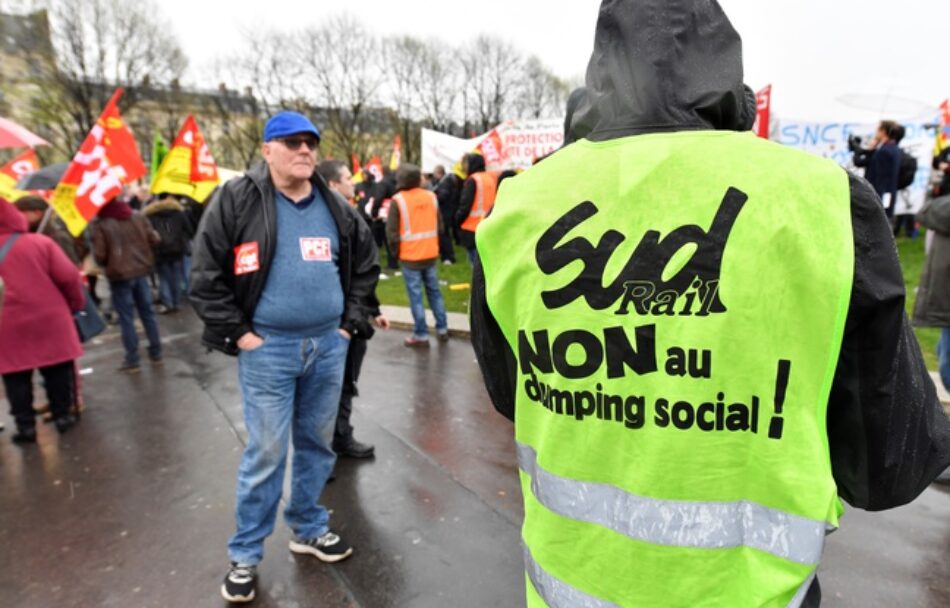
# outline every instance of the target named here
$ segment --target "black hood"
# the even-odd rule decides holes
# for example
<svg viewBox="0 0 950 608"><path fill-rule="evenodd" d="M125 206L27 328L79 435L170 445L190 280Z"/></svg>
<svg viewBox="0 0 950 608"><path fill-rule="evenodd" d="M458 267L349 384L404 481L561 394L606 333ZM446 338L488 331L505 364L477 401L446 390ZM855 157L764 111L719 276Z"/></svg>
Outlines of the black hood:
<svg viewBox="0 0 950 608"><path fill-rule="evenodd" d="M587 87L579 87L571 92L567 102L566 113L564 125L564 146L571 144L578 140L587 137L590 132L593 125L588 122L582 123L575 120L575 114L579 112L589 100L589 93ZM594 115L593 113L587 113L587 120L590 121Z"/></svg>
<svg viewBox="0 0 950 608"><path fill-rule="evenodd" d="M476 173L486 171L485 159L481 154L475 153L471 153L466 156L465 170L468 176Z"/></svg>
<svg viewBox="0 0 950 608"><path fill-rule="evenodd" d="M587 96L573 116L571 130L580 133L590 127L589 139L598 141L651 132L690 130L750 130L755 118L755 95L743 82L741 40L716 0L604 0L601 5L596 31L594 49L587 70Z"/></svg>

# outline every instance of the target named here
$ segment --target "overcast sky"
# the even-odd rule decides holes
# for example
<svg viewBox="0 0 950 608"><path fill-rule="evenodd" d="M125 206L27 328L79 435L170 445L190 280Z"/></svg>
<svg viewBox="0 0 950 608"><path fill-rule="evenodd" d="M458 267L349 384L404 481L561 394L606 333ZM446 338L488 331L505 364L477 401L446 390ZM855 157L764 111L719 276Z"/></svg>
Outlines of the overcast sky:
<svg viewBox="0 0 950 608"><path fill-rule="evenodd" d="M887 114L906 119L929 106L934 108L950 94L950 0L719 0L744 40L746 82L755 89L773 83L773 111L785 118L840 120L875 120ZM349 4L298 0L162 0L158 3L170 20L191 62L188 81L211 88L217 84L207 70L206 60L240 47L243 32L255 28L291 28L316 23L334 11L347 10L364 19L378 35L409 34L422 37L437 37L456 44L484 32L493 33L512 42L526 53L537 55L562 77L582 77L591 51L599 0L488 0L460 2L421 0L361 0ZM865 111L857 110L853 104L869 108Z"/></svg>

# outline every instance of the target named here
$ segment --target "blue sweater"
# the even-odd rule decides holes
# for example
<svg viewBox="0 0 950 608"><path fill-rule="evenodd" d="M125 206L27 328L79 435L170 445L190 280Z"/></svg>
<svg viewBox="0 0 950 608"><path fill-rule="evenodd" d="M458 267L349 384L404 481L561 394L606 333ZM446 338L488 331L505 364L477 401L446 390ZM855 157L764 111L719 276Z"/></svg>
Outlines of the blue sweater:
<svg viewBox="0 0 950 608"><path fill-rule="evenodd" d="M298 337L309 337L323 334L339 327L344 309L344 299L338 266L340 239L336 224L326 202L317 190L310 197L296 204L279 192L276 197L277 223L277 240L275 254L262 295L256 308L253 323L255 328L263 332Z"/></svg>

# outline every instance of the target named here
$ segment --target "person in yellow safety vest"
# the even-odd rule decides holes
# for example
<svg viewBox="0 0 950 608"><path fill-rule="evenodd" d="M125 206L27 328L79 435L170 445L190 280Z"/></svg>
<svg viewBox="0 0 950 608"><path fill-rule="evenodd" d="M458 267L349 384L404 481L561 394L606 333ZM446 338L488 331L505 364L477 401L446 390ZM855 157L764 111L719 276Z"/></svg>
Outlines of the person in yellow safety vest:
<svg viewBox="0 0 950 608"><path fill-rule="evenodd" d="M498 179L498 174L486 171L484 158L481 154L471 153L464 158L465 169L468 176L463 186L456 214L456 222L460 226L461 236L461 245L467 249L469 261L473 266L476 255L475 240L475 233L478 226L491 210L495 201Z"/></svg>
<svg viewBox="0 0 950 608"><path fill-rule="evenodd" d="M761 139L749 132L755 117L754 95L743 83L741 40L716 0L606 0L601 4L585 97L570 126L591 127L586 135L504 184L492 214L478 228L472 299L472 342L495 409L513 420L525 511L522 533L528 607L818 607L821 595L816 576L827 532L837 527L844 501L874 511L913 501L950 462L950 427L906 316L903 278L887 219L874 189L833 162Z"/></svg>
<svg viewBox="0 0 950 608"><path fill-rule="evenodd" d="M437 266L439 255L439 237L444 228L435 194L420 187L422 174L418 166L403 163L396 171L396 190L387 219L386 231L391 250L398 255L414 321L413 334L405 340L405 345L411 347L428 347L429 343L423 296L424 290L435 319L438 339L445 342L448 338L447 314L439 285Z"/></svg>

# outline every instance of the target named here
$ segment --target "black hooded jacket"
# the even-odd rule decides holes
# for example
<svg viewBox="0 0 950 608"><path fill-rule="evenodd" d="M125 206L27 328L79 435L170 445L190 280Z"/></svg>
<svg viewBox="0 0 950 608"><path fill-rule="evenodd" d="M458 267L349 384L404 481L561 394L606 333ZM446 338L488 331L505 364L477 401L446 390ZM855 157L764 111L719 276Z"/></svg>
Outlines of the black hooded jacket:
<svg viewBox="0 0 950 608"><path fill-rule="evenodd" d="M845 333L830 397L827 423L833 471L840 496L855 507L871 510L892 508L914 500L950 462L950 421L944 413L905 313L905 291L894 239L877 194L864 179L851 175L850 179L852 227L855 252L854 282ZM750 130L755 114L754 94L742 82L741 40L716 2L687 0L605 0L601 6L593 54L588 69L586 94L582 95L570 127L595 142L648 133L690 130ZM517 371L515 357L487 306L483 271L478 263L474 271L471 315L473 344L491 398L498 412L514 420ZM818 606L821 597L816 583L803 606Z"/></svg>
<svg viewBox="0 0 950 608"><path fill-rule="evenodd" d="M275 252L277 236L275 189L265 164L260 163L247 172L244 177L230 181L218 189L203 216L196 235L191 278L190 298L205 325L202 341L208 347L233 355L238 353L236 342L246 333L253 331L252 322ZM369 228L340 196L330 190L315 172L310 181L327 203L339 231L340 241L339 272L344 295L345 307L341 326L355 337L370 331L366 319L369 310L374 307L374 291L379 275L378 253ZM235 250L240 244L258 242L260 270L235 276Z"/></svg>

